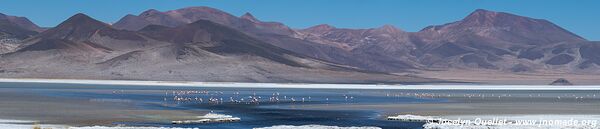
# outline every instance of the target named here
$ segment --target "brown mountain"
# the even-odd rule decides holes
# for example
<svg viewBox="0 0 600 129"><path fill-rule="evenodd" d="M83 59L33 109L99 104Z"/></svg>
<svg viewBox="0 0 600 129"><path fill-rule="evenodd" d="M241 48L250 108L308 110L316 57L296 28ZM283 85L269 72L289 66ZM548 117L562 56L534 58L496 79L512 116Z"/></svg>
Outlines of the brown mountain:
<svg viewBox="0 0 600 129"><path fill-rule="evenodd" d="M531 44L533 45L562 42L571 42L586 41L586 40L546 20L540 19L535 19L516 15L502 12L496 12L480 9L478 9L460 21L455 22L442 25L430 26L423 29L420 33L426 33L424 37L440 40L446 40L451 41L466 37L475 37L488 40L510 42L510 43Z"/></svg>
<svg viewBox="0 0 600 129"><path fill-rule="evenodd" d="M326 25L321 25L301 30L292 30L280 23L272 22L262 22L248 12L240 17L236 17L223 11L207 7L192 7L163 12L155 10L149 10L137 16L129 15L113 25L118 28L138 30L147 25L160 25L170 27L174 27L200 20L206 20L239 30L257 39L287 50L314 58L340 64L352 66L368 70L390 72L401 72L419 69L477 68L516 71L514 69L543 69L547 69L546 62L556 62L559 58L549 61L536 61L542 54L537 48L550 44L573 42L585 42L586 40L546 20L529 18L502 12L496 12L480 9L473 12L462 20L442 25L428 27L418 32L406 32L389 25L378 28L364 29L351 29L337 28ZM542 60L549 60L555 55L548 55Z"/></svg>
<svg viewBox="0 0 600 129"><path fill-rule="evenodd" d="M162 27L153 25L143 29L140 32L148 37L167 42L174 43L182 48L178 51L182 54L197 54L196 51L202 50L221 55L247 55L258 56L280 63L292 66L301 67L310 67L303 63L296 61L303 60L307 61L312 60L303 56L272 45L256 39L234 29L206 20L198 20L198 21L185 25L179 26L175 28Z"/></svg>
<svg viewBox="0 0 600 129"><path fill-rule="evenodd" d="M324 44L348 51L355 60L351 60L355 62L349 62L335 61L365 69L377 71L397 72L416 68L418 65L415 58L410 56L411 51L418 47L410 42L410 34L390 25L386 25L378 28L366 29L351 29L337 28L327 25L319 25L298 31L302 33L302 39L320 44Z"/></svg>
<svg viewBox="0 0 600 129"><path fill-rule="evenodd" d="M469 15L462 20L442 25L428 27L414 34L414 43L423 45L419 50L417 55L422 64L431 67L446 68L450 67L467 68L477 68L494 69L514 71L514 69L525 66L537 69L547 69L546 64L537 59L548 60L542 57L553 57L552 53L543 52L538 49L542 48L546 48L558 43L564 43L585 42L586 40L546 20L529 18L502 12L496 12L479 9Z"/></svg>
<svg viewBox="0 0 600 129"><path fill-rule="evenodd" d="M24 17L11 16L0 13L0 20L5 20L19 27L32 31L40 32L44 30L45 29L41 28L32 22L28 19Z"/></svg>
<svg viewBox="0 0 600 129"><path fill-rule="evenodd" d="M139 30L148 25L160 25L170 27L174 27L191 23L200 20L208 20L217 23L246 32L259 33L264 33L286 35L290 35L294 33L294 31L281 23L273 22L264 22L255 18L251 14L247 13L241 17L237 17L217 9L206 7L190 7L162 12L153 9L145 11L137 16L133 15L127 15L113 25L115 28L129 30Z"/></svg>
<svg viewBox="0 0 600 129"><path fill-rule="evenodd" d="M41 33L23 42L22 47L17 51L33 51L56 50L64 49L66 50L70 50L106 52L123 49L134 49L145 43L147 41L142 37L132 32L113 29L110 25L96 20L84 14L76 14L57 26ZM116 42L109 42L113 40Z"/></svg>
<svg viewBox="0 0 600 129"><path fill-rule="evenodd" d="M578 54L580 46L592 45L582 38L546 20L529 18L512 14L478 9L462 20L442 25L430 26L418 32L405 32L388 25L379 28L365 29L351 29L337 28L327 25L320 25L298 31L302 34L299 39L307 40L316 44L324 44L349 51L356 60L352 62L342 62L345 64L371 70L391 72L399 72L412 69L447 69L451 68L468 69L490 69L519 72L527 71L560 69L568 72L579 69L594 63L588 63L594 61L580 61L585 57L595 57L588 54Z"/></svg>
<svg viewBox="0 0 600 129"><path fill-rule="evenodd" d="M83 14L77 14L55 27L27 40L15 51L5 54L0 54L1 77L73 78L92 79L116 79L198 81L258 82L308 82L331 83L361 83L392 82L396 83L433 81L432 79L367 72L362 71L349 67L335 64L311 58L271 45L230 27L205 20L201 20L174 28L165 26L151 25L146 27L138 32L115 29L109 25L98 21Z"/></svg>
<svg viewBox="0 0 600 129"><path fill-rule="evenodd" d="M137 16L132 15L128 15L113 25L114 27L129 30L138 30L148 25L159 25L169 27L175 27L201 20L206 20L220 24L240 31L255 38L278 47L297 53L318 59L346 65L358 62L356 56L352 55L349 51L325 44L319 44L297 38L298 34L296 31L280 23L274 22L265 22L258 19L251 14L247 13L239 17L234 16L225 12L215 9L207 7L191 7L163 12L155 10L149 10L144 12ZM366 66L367 64L359 64Z"/></svg>
<svg viewBox="0 0 600 129"><path fill-rule="evenodd" d="M0 54L12 51L16 48L21 41L34 35L38 34L38 33L35 29L39 29L40 28L36 25L32 23L26 18L22 17L10 16L0 13Z"/></svg>

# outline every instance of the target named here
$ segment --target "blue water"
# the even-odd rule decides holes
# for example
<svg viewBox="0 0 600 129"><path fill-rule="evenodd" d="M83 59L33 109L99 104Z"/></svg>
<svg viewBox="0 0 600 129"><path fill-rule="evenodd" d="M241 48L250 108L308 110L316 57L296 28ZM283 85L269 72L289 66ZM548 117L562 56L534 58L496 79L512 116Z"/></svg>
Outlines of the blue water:
<svg viewBox="0 0 600 129"><path fill-rule="evenodd" d="M313 105L341 105L348 106L364 104L393 104L416 103L443 103L449 101L445 99L421 97L397 96L392 95L396 93L410 94L425 92L416 90L335 90L313 89L283 89L239 88L205 88L183 87L166 87L156 86L150 87L132 86L96 85L66 84L13 83L0 83L0 90L5 92L9 91L20 92L58 98L70 98L118 102L125 101L134 105L137 109L170 110L192 110L213 111L219 113L231 115L242 118L241 122L201 124L174 125L169 122L159 123L137 122L117 122L113 124L123 124L129 126L153 126L176 127L195 127L215 129L266 127L276 125L303 125L312 124L338 126L374 126L383 128L406 129L420 129L424 123L391 121L385 120L382 111L374 110L328 109L303 108ZM426 91L427 93L440 94L494 94L498 95L509 93L515 96L522 96L537 92L541 94L551 96L564 93L553 91ZM191 99L184 101L176 101L177 97ZM209 102L210 97L217 101ZM204 101L199 101L200 97Z"/></svg>
<svg viewBox="0 0 600 129"><path fill-rule="evenodd" d="M405 97L398 97L380 96L384 91L373 90L369 91L359 90L327 90L305 89L260 89L238 88L203 88L181 87L162 87L158 86L152 87L128 86L94 85L66 84L15 83L0 83L0 90L26 93L57 98L70 98L109 101L126 101L133 104L137 109L180 110L202 110L231 115L242 118L241 122L223 123L199 124L175 125L169 122L161 123L133 122L117 122L113 123L131 126L153 126L176 127L196 127L212 129L216 129L265 127L277 125L304 125L311 124L341 126L373 126L385 128L392 128L415 129L422 128L423 123L408 123L384 120L379 111L355 110L336 109L332 110L325 109L321 110L300 108L302 105L325 104L333 105L340 104L348 105L374 103L413 103L442 102L446 100L438 99L424 99ZM194 101L174 101L175 96L182 98L194 98ZM195 91L200 93L180 94L185 91ZM218 102L207 102L211 98L215 98ZM258 99L257 102L251 102L252 98ZM203 98L202 102L196 100L195 98ZM293 109L287 108L291 106L298 107ZM240 102L230 101L233 99Z"/></svg>

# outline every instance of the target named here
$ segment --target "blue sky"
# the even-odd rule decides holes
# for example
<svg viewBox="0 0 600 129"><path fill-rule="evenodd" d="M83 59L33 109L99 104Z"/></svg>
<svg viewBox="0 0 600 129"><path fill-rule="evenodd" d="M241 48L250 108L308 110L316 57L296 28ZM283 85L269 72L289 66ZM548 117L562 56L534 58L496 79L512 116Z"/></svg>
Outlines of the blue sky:
<svg viewBox="0 0 600 129"><path fill-rule="evenodd" d="M443 24L461 19L476 9L483 9L513 13L534 18L546 19L589 40L600 40L600 1L596 0L411 0L285 0L0 0L0 13L4 13L9 15L24 16L41 26L54 26L76 13L81 12L108 23L115 22L127 14L138 14L148 9L155 9L163 11L193 6L207 6L223 10L237 16L241 15L246 12L250 12L256 17L264 21L278 21L294 28L304 28L324 23L343 28L370 28L390 24L407 31L417 31L429 25Z"/></svg>

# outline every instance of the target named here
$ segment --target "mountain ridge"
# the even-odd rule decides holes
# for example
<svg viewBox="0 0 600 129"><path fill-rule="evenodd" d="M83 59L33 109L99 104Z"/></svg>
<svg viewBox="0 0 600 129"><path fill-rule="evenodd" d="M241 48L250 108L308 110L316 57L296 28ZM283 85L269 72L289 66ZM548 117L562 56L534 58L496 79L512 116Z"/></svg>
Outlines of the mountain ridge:
<svg viewBox="0 0 600 129"><path fill-rule="evenodd" d="M27 19L23 17L11 16L0 13L0 54L7 53L14 50L18 45L21 41L38 34L42 29Z"/></svg>
<svg viewBox="0 0 600 129"><path fill-rule="evenodd" d="M229 27L209 21L201 20L178 27L150 26L137 32L115 29L108 25L83 14L76 14L57 26L25 41L20 48L13 52L0 55L1 72L0 77L26 77L88 79L113 79L199 81L254 82L290 82L333 83L368 83L383 82L394 83L427 82L435 80L417 77L392 75L392 74L369 72L306 57L277 47L254 38Z"/></svg>
<svg viewBox="0 0 600 129"><path fill-rule="evenodd" d="M115 24L110 25L94 19L84 14L76 14L55 27L27 38L0 54L7 66L19 67L30 65L31 68L46 68L46 66L34 65L47 61L57 63L71 62L81 69L97 70L102 69L113 70L111 74L104 73L100 76L118 78L130 76L144 78L134 72L151 74L155 71L166 72L170 74L157 74L156 77L163 78L170 75L178 66L188 71L174 72L185 78L207 77L216 80L227 77L231 81L283 82L296 80L292 78L301 75L314 75L319 72L330 73L332 78L319 76L323 79L300 77L304 81L326 82L336 80L342 80L363 82L374 78L348 80L342 73L355 73L363 76L376 75L375 80L385 82L402 82L394 80L381 80L382 78L409 77L404 75L425 71L458 69L473 70L493 70L501 72L528 73L560 72L567 73L591 73L600 72L600 57L593 50L599 46L595 42L587 40L547 20L531 18L508 13L478 9L458 21L445 24L428 26L417 32L406 32L392 25L361 29L338 28L327 24L316 25L305 29L292 29L279 22L263 22L250 13L235 16L223 11L208 7L189 7L162 12L151 8L137 15L128 14ZM16 57L32 57L33 55L40 56L28 64L19 64ZM158 64L150 70L149 67L132 67L143 63ZM211 72L201 73L190 73L195 70L206 70ZM235 67L229 70L224 66ZM72 76L69 72L61 74ZM216 61L224 65L215 65Z"/></svg>

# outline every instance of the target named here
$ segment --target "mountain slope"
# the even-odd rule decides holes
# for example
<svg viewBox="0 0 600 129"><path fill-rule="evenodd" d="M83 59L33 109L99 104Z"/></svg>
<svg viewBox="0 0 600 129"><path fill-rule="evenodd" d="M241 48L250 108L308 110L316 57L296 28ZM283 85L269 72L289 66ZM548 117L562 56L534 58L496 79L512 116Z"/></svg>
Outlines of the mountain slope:
<svg viewBox="0 0 600 129"><path fill-rule="evenodd" d="M202 6L200 7L190 7L162 12L152 9L146 11L136 16L134 15L127 15L113 25L115 28L129 30L139 30L148 25L160 25L170 27L174 27L191 23L201 20L207 20L246 32L257 33L264 33L286 35L290 35L294 33L294 31L281 23L273 22L263 22L255 18L251 14L247 13L240 17L237 17L217 9Z"/></svg>
<svg viewBox="0 0 600 129"><path fill-rule="evenodd" d="M198 20L198 21L185 25L174 28L155 26L150 26L139 31L141 33L149 37L162 41L174 43L183 47L197 47L212 53L222 55L247 55L258 56L280 63L297 67L311 67L305 65L307 61L313 60L306 57L277 47L256 39L234 29L206 20ZM305 60L304 64L296 60ZM315 59L313 63L318 63Z"/></svg>
<svg viewBox="0 0 600 129"><path fill-rule="evenodd" d="M296 38L310 41L315 44L323 44L348 51L356 60L341 63L361 68L378 71L397 72L419 69L423 70L434 69L438 70L451 69L490 69L515 72L536 71L542 71L556 69L560 69L565 72L578 71L575 65L581 66L580 58L587 54L576 54L582 44L589 44L586 40L546 20L530 18L507 13L478 9L461 20L447 24L427 27L418 32L404 32L392 26L384 26L379 28L363 29L351 29L337 28L327 25L320 25L298 31L302 34Z"/></svg>
<svg viewBox="0 0 600 129"><path fill-rule="evenodd" d="M115 29L108 25L81 14L77 14L59 25L36 36L28 39L16 51L1 55L0 61L1 69L0 77L70 78L81 79L120 79L153 80L202 81L253 82L298 82L333 83L371 83L386 82L393 83L423 82L435 80L414 77L362 72L349 67L329 63L302 56L263 42L229 27L208 21L201 20L193 23L174 28L153 25L136 32Z"/></svg>
<svg viewBox="0 0 600 129"><path fill-rule="evenodd" d="M17 26L30 31L40 32L44 30L32 22L28 19L24 17L11 16L0 13L0 20L5 20Z"/></svg>
<svg viewBox="0 0 600 129"><path fill-rule="evenodd" d="M169 27L175 27L201 20L205 20L220 24L240 31L250 36L270 44L287 50L314 58L331 62L348 65L357 60L349 51L325 44L317 44L312 42L297 38L296 37L298 33L283 24L275 22L264 22L259 20L251 14L247 13L239 17L234 16L225 12L209 7L191 7L162 12L153 9L144 12L137 16L133 15L128 15L123 18L113 25L116 28L131 30L139 30L148 25L159 25Z"/></svg>
<svg viewBox="0 0 600 129"><path fill-rule="evenodd" d="M401 72L412 71L416 69L447 69L451 68L468 69L491 69L507 71L536 70L543 70L560 65L565 65L564 62L555 62L561 58L570 59L565 54L550 61L552 57L557 56L547 52L542 52L538 49L564 43L586 42L586 40L546 20L530 18L502 12L496 12L480 9L476 10L461 20L447 24L427 27L418 32L406 32L389 25L368 29L351 29L337 28L326 25L322 25L300 30L292 30L280 23L272 22L262 22L251 14L247 13L238 17L216 9L205 7L192 7L163 12L155 10L149 10L137 16L129 15L118 22L114 27L134 30L138 30L147 25L160 25L168 27L174 27L200 20L208 20L235 29L264 42L286 50L313 58L373 71L394 72ZM546 62L554 65L549 66Z"/></svg>
<svg viewBox="0 0 600 129"><path fill-rule="evenodd" d="M155 78L170 80L233 81L264 82L396 82L407 78L419 80L419 78L376 73L365 71L377 71L389 73L416 72L428 70L450 70L455 69L478 70L482 69L509 72L546 73L550 72L569 73L597 73L600 65L596 49L600 49L597 42L588 41L546 20L530 18L507 13L484 10L476 10L461 20L446 24L427 27L418 32L406 32L390 25L366 29L354 29L338 28L327 25L320 25L300 30L293 30L281 23L261 21L249 13L236 17L222 11L206 7L192 7L164 12L149 10L137 16L129 14L113 26L100 22L82 14L77 14L56 27L36 35L24 34L25 40L12 46L3 52L1 61L3 68L10 68L15 76L36 75L35 73L45 73L49 75L79 76L93 78L144 79ZM20 30L14 32L31 32L6 19L9 30Z"/></svg>
<svg viewBox="0 0 600 129"><path fill-rule="evenodd" d="M430 26L423 29L420 33L426 33L429 38L433 38L447 40L456 40L465 36L477 36L485 39L515 43L539 45L540 44L563 42L573 42L586 41L586 40L546 20L540 19L535 19L502 12L496 12L480 9L478 9L460 21L438 26Z"/></svg>
<svg viewBox="0 0 600 129"><path fill-rule="evenodd" d="M427 27L413 35L416 39L412 41L418 44L424 44L417 53L420 59L421 63L429 67L444 68L477 68L506 70L510 71L518 67L528 66L532 69L549 69L542 63L536 60L541 58L548 53L539 51L535 49L548 47L560 43L568 43L585 42L586 40L546 20L530 18L507 13L478 9L463 19L459 21L441 25Z"/></svg>
<svg viewBox="0 0 600 129"><path fill-rule="evenodd" d="M142 37L132 32L117 30L110 27L110 25L104 23L91 18L89 16L82 14L76 14L57 26L41 33L23 42L21 47L16 51L33 51L56 50L72 50L85 51L108 52L121 49L135 49L141 44L145 43L147 41ZM109 42L114 41L116 42Z"/></svg>
<svg viewBox="0 0 600 129"><path fill-rule="evenodd" d="M10 16L0 13L0 54L12 51L18 46L21 41L34 35L38 34L35 29L39 29L39 27L31 22L25 18L21 17Z"/></svg>
<svg viewBox="0 0 600 129"><path fill-rule="evenodd" d="M298 31L302 34L302 39L317 43L336 47L336 48L345 50L351 53L352 57L356 59L351 62L336 61L346 64L369 70L392 72L398 72L418 67L418 65L415 61L415 58L410 56L411 51L418 47L410 42L409 33L390 25L386 25L378 28L364 29L349 29L337 28L327 25L318 25L313 27Z"/></svg>

